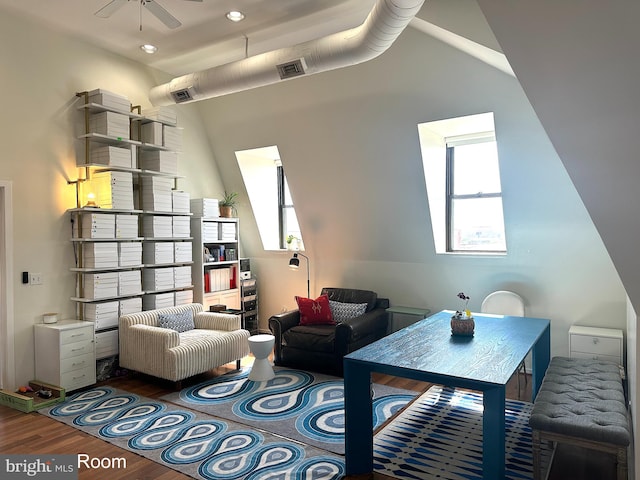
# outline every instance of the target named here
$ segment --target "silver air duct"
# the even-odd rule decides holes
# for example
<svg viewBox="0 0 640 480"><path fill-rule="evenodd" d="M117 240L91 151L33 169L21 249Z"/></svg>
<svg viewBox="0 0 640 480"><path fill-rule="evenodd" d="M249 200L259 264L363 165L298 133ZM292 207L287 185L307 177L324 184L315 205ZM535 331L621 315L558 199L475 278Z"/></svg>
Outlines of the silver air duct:
<svg viewBox="0 0 640 480"><path fill-rule="evenodd" d="M357 64L373 59L388 49L420 9L425 0L378 0L362 25L348 30L293 46L265 53L198 72L177 77L168 83L157 86L151 89L149 97L153 105L160 106L197 101L246 90L275 83L279 81L336 69Z"/></svg>

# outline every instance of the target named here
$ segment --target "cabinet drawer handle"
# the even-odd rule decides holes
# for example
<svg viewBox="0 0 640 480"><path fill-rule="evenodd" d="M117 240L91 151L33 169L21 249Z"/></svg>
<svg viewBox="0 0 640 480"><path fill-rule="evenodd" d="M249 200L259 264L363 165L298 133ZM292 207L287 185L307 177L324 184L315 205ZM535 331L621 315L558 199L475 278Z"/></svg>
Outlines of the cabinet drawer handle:
<svg viewBox="0 0 640 480"><path fill-rule="evenodd" d="M595 337L593 339L593 344L595 344L599 343L599 338Z"/></svg>
<svg viewBox="0 0 640 480"><path fill-rule="evenodd" d="M74 337L80 337L85 335L83 334L73 334L71 335L72 339Z"/></svg>
<svg viewBox="0 0 640 480"><path fill-rule="evenodd" d="M75 380L83 378L87 375L85 374L82 375L77 377L73 377L73 380Z"/></svg>
<svg viewBox="0 0 640 480"><path fill-rule="evenodd" d="M85 349L83 348L75 348L77 349L73 349L70 351L75 352L82 351Z"/></svg>
<svg viewBox="0 0 640 480"><path fill-rule="evenodd" d="M76 363L72 363L72 366L76 366L83 365L86 363L83 361L82 362Z"/></svg>

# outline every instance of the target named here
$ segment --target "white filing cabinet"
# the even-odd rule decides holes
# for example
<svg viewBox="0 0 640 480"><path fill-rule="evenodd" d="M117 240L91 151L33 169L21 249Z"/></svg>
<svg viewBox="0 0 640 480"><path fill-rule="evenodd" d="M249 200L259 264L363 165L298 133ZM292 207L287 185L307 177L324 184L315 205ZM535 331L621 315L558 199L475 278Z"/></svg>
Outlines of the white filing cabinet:
<svg viewBox="0 0 640 480"><path fill-rule="evenodd" d="M570 356L574 358L586 358L608 360L614 361L623 366L623 330L606 328L581 326L572 325L569 330L569 346Z"/></svg>
<svg viewBox="0 0 640 480"><path fill-rule="evenodd" d="M68 391L73 390L96 383L96 362L94 332L94 322L71 320L64 320L54 324L35 324L35 368L36 380L63 387Z"/></svg>

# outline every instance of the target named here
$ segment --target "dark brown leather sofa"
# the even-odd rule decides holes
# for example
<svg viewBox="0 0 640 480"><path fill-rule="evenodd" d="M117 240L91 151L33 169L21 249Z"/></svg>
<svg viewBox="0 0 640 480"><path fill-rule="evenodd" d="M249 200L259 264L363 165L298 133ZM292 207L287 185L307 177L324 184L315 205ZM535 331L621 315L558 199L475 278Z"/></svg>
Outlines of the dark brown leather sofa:
<svg viewBox="0 0 640 480"><path fill-rule="evenodd" d="M365 314L344 321L335 325L299 325L300 312L295 310L272 316L269 320L269 327L275 337L274 361L276 365L343 376L343 356L373 342L386 335L388 327L388 314L385 309L389 307L389 299L379 298L374 291L340 288L323 288L321 294L328 294L329 300L346 303L367 303Z"/></svg>

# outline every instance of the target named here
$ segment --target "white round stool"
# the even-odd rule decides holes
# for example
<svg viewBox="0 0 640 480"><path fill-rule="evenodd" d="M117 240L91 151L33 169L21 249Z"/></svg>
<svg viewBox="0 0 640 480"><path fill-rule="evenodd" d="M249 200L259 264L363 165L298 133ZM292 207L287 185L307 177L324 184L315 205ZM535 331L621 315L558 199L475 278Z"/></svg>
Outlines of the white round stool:
<svg viewBox="0 0 640 480"><path fill-rule="evenodd" d="M249 375L247 379L254 381L266 381L274 378L275 374L268 358L274 346L275 336L268 334L261 334L250 336L248 340L251 353L255 356L255 360Z"/></svg>

